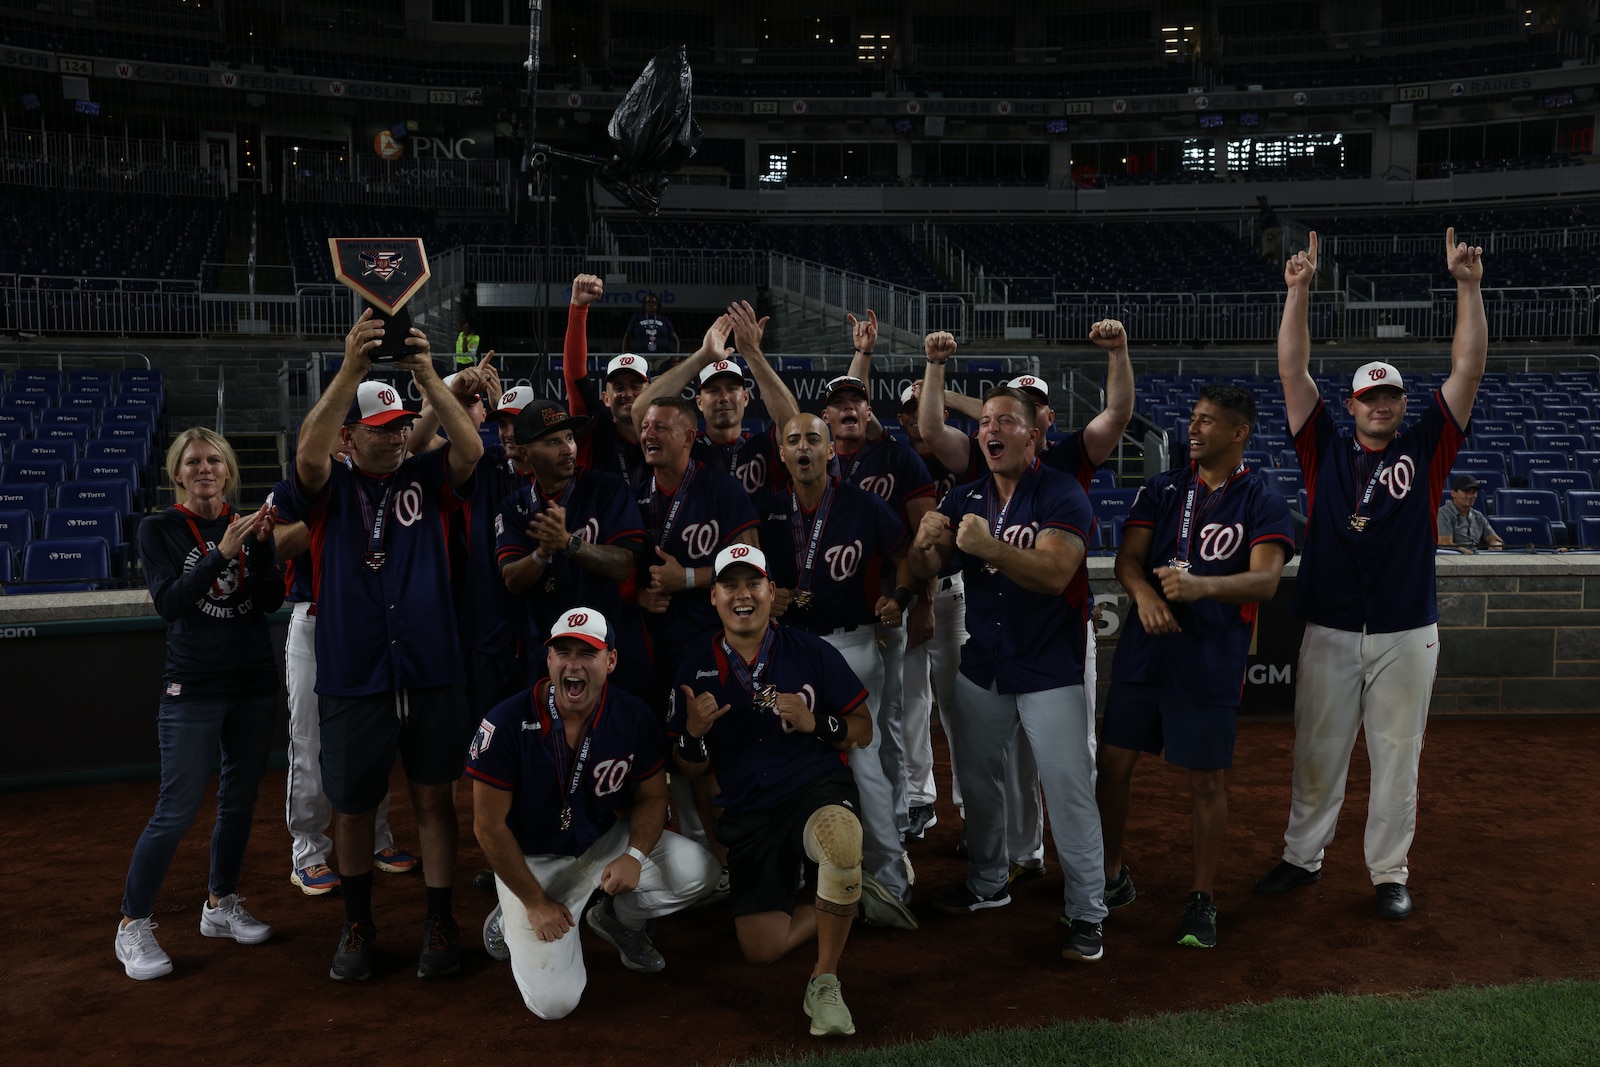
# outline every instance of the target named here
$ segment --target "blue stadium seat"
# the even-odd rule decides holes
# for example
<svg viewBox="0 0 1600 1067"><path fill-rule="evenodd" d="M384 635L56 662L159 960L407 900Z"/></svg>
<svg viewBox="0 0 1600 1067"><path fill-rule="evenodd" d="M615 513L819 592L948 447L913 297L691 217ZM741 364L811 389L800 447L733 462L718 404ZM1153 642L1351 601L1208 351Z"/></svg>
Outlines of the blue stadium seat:
<svg viewBox="0 0 1600 1067"><path fill-rule="evenodd" d="M1536 469L1530 471L1530 488L1554 491L1560 497L1573 490L1589 491L1594 488L1593 479L1589 472L1576 470Z"/></svg>
<svg viewBox="0 0 1600 1067"><path fill-rule="evenodd" d="M0 466L0 481L7 484L28 483L36 483L52 487L66 478L66 465L60 460L10 460Z"/></svg>
<svg viewBox="0 0 1600 1067"><path fill-rule="evenodd" d="M41 539L30 542L25 550L22 577L24 585L8 587L7 593L84 591L94 589L111 577L109 549L105 541L98 538L73 538L69 539ZM31 583L50 583L36 586Z"/></svg>
<svg viewBox="0 0 1600 1067"><path fill-rule="evenodd" d="M1564 432L1551 434L1536 433L1531 436L1530 444L1535 451L1556 451L1565 453L1570 461L1572 456L1579 450L1587 448L1589 443L1586 437L1581 434Z"/></svg>
<svg viewBox="0 0 1600 1067"><path fill-rule="evenodd" d="M1522 432L1531 439L1536 435L1558 434L1568 432L1569 424L1561 421L1540 418L1527 420L1523 423Z"/></svg>
<svg viewBox="0 0 1600 1067"><path fill-rule="evenodd" d="M1296 501L1299 490L1303 487L1300 469L1271 468L1261 472L1267 486L1292 505Z"/></svg>
<svg viewBox="0 0 1600 1067"><path fill-rule="evenodd" d="M1514 450L1522 451L1528 449L1528 443L1524 435L1509 433L1488 433L1481 432L1473 434L1470 440L1472 451L1494 451L1508 454Z"/></svg>
<svg viewBox="0 0 1600 1067"><path fill-rule="evenodd" d="M1583 522L1590 519L1600 519L1600 492L1589 490L1570 490L1565 497L1565 514L1569 524ZM1596 542L1586 542L1592 545Z"/></svg>
<svg viewBox="0 0 1600 1067"><path fill-rule="evenodd" d="M1476 476L1482 471L1497 471L1503 474L1508 471L1507 453L1489 450L1463 450L1458 451L1453 468L1458 472L1469 472Z"/></svg>
<svg viewBox="0 0 1600 1067"><path fill-rule="evenodd" d="M1555 545L1551 524L1542 516L1498 516L1494 521L1494 527L1508 547L1546 547Z"/></svg>
<svg viewBox="0 0 1600 1067"><path fill-rule="evenodd" d="M9 453L12 460L59 460L70 466L76 463L78 458L76 443L70 440L58 439L31 439L16 442Z"/></svg>
<svg viewBox="0 0 1600 1067"><path fill-rule="evenodd" d="M1253 469L1262 470L1271 468L1275 466L1272 453L1266 450L1254 449L1248 449L1243 452L1243 460Z"/></svg>
<svg viewBox="0 0 1600 1067"><path fill-rule="evenodd" d="M109 370L74 370L67 373L68 393L78 392L109 393L115 389L116 381L116 374Z"/></svg>
<svg viewBox="0 0 1600 1067"><path fill-rule="evenodd" d="M1543 410L1545 418L1561 422L1570 425L1580 422L1590 420L1594 417L1591 408L1566 401L1562 403L1554 403L1546 405Z"/></svg>
<svg viewBox="0 0 1600 1067"><path fill-rule="evenodd" d="M1115 474L1108 468L1101 467L1095 471L1091 483L1092 488L1117 488Z"/></svg>
<svg viewBox="0 0 1600 1067"><path fill-rule="evenodd" d="M1579 521L1579 528L1577 536L1577 543L1585 547L1593 548L1600 547L1600 516L1586 516Z"/></svg>
<svg viewBox="0 0 1600 1067"><path fill-rule="evenodd" d="M132 459L86 459L79 462L75 470L73 481L126 480L137 493L140 485L139 466Z"/></svg>
<svg viewBox="0 0 1600 1067"><path fill-rule="evenodd" d="M1470 428L1473 435L1484 434L1512 434L1517 432L1515 424L1509 420L1505 420L1486 418L1472 418Z"/></svg>
<svg viewBox="0 0 1600 1067"><path fill-rule="evenodd" d="M51 386L59 388L62 383L62 373L59 369L51 368L25 367L18 369L12 376L12 386L33 385Z"/></svg>
<svg viewBox="0 0 1600 1067"><path fill-rule="evenodd" d="M144 422L118 422L104 424L101 429L100 438L114 440L128 440L144 442L148 447L152 434L151 424Z"/></svg>
<svg viewBox="0 0 1600 1067"><path fill-rule="evenodd" d="M3 587L13 582L18 571L19 565L10 549L0 546L0 595L5 591Z"/></svg>
<svg viewBox="0 0 1600 1067"><path fill-rule="evenodd" d="M1126 515L1137 494L1137 489L1124 488L1104 489L1096 487L1090 489L1089 496L1096 519L1103 524L1110 524L1118 515Z"/></svg>
<svg viewBox="0 0 1600 1067"><path fill-rule="evenodd" d="M104 409L102 416L102 426L108 427L115 424L128 423L137 423L149 426L154 425L155 417L149 408L143 405L118 405Z"/></svg>
<svg viewBox="0 0 1600 1067"><path fill-rule="evenodd" d="M58 423L78 424L93 428L99 423L98 408L79 406L61 406L45 409L41 416L40 424Z"/></svg>
<svg viewBox="0 0 1600 1067"><path fill-rule="evenodd" d="M1497 518L1505 516L1528 517L1540 516L1549 522L1552 534L1559 540L1564 540L1565 528L1560 500L1553 491L1515 488L1496 490L1495 497L1495 510Z"/></svg>
<svg viewBox="0 0 1600 1067"><path fill-rule="evenodd" d="M98 418L98 413L109 404L109 393L76 392L67 394L62 398L61 405L62 409L93 412Z"/></svg>
<svg viewBox="0 0 1600 1067"><path fill-rule="evenodd" d="M41 421L35 431L35 438L49 440L68 440L79 446L86 443L94 433L90 426L81 424Z"/></svg>
<svg viewBox="0 0 1600 1067"><path fill-rule="evenodd" d="M98 438L88 442L83 448L82 459L131 459L142 468L149 463L149 443L143 439L127 438Z"/></svg>
<svg viewBox="0 0 1600 1067"><path fill-rule="evenodd" d="M22 551L28 542L33 539L36 527L34 518L28 511L17 509L0 510L0 554L11 556L20 561Z"/></svg>
<svg viewBox="0 0 1600 1067"><path fill-rule="evenodd" d="M48 539L59 539L93 537L102 539L114 551L124 544L120 514L115 508L58 507L47 512L45 519L44 537Z"/></svg>
<svg viewBox="0 0 1600 1067"><path fill-rule="evenodd" d="M56 508L112 508L125 518L131 518L134 514L135 493L131 484L122 478L108 480L63 482L56 488L55 503Z"/></svg>
<svg viewBox="0 0 1600 1067"><path fill-rule="evenodd" d="M0 405L0 416L5 416L19 421L25 426L29 435L37 424L41 412L47 405L42 403L36 404L29 403L25 400L20 400L14 395L8 394L5 402Z"/></svg>
<svg viewBox="0 0 1600 1067"><path fill-rule="evenodd" d="M24 403L33 407L55 407L59 398L59 387L36 383L13 383L8 392L8 397L16 402Z"/></svg>
<svg viewBox="0 0 1600 1067"><path fill-rule="evenodd" d="M0 510L24 510L32 517L36 529L40 526L47 507L48 493L49 487L40 481L30 483L0 483Z"/></svg>
<svg viewBox="0 0 1600 1067"><path fill-rule="evenodd" d="M1122 542L1123 532L1126 520L1126 515L1118 515L1112 521L1110 525L1110 547L1114 549L1119 549Z"/></svg>
<svg viewBox="0 0 1600 1067"><path fill-rule="evenodd" d="M1600 485L1600 449L1593 449L1589 450L1580 450L1573 455L1572 468L1589 472L1597 485Z"/></svg>
<svg viewBox="0 0 1600 1067"><path fill-rule="evenodd" d="M1527 485L1530 470L1542 468L1567 469L1572 467L1573 460L1565 452L1551 451L1529 450L1527 451L1515 451L1509 454L1508 472L1514 485Z"/></svg>
<svg viewBox="0 0 1600 1067"><path fill-rule="evenodd" d="M1297 491L1291 507L1299 512L1300 515L1305 516L1309 514L1309 490L1302 488Z"/></svg>

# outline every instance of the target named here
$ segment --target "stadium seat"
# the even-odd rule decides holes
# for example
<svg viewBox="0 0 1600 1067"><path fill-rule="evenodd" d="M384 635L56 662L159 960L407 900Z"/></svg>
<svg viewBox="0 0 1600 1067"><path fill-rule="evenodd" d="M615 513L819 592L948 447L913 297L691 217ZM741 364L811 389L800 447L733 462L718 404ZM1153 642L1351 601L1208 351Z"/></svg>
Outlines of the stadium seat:
<svg viewBox="0 0 1600 1067"><path fill-rule="evenodd" d="M1295 498L1291 506L1295 510L1302 516L1307 516L1309 513L1309 491L1304 488L1300 488L1295 495Z"/></svg>
<svg viewBox="0 0 1600 1067"><path fill-rule="evenodd" d="M1538 468L1565 469L1571 467L1572 461L1564 452L1528 450L1509 453L1508 471L1513 485L1527 485L1530 470ZM1457 466L1461 465L1458 458Z"/></svg>
<svg viewBox="0 0 1600 1067"><path fill-rule="evenodd" d="M109 393L105 394L89 392L68 393L63 397L61 403L61 409L92 412L98 417L98 413L108 405Z"/></svg>
<svg viewBox="0 0 1600 1067"><path fill-rule="evenodd" d="M5 403L0 403L0 417L9 422L13 422L21 426L27 436L31 436L34 428L38 421L39 412L43 408L14 403L8 398Z"/></svg>
<svg viewBox="0 0 1600 1067"><path fill-rule="evenodd" d="M127 423L139 423L148 426L154 424L155 420L154 416L150 409L143 405L118 405L104 410L102 417L102 426L108 427L114 424Z"/></svg>
<svg viewBox="0 0 1600 1067"><path fill-rule="evenodd" d="M1272 453L1266 450L1250 449L1243 452L1243 459L1252 469L1263 470L1271 468L1275 466Z"/></svg>
<svg viewBox="0 0 1600 1067"><path fill-rule="evenodd" d="M1558 433L1550 434L1536 433L1531 435L1530 442L1533 450L1542 451L1558 451L1566 454L1570 462L1571 458L1577 451L1588 447L1588 441L1585 435L1574 433Z"/></svg>
<svg viewBox="0 0 1600 1067"><path fill-rule="evenodd" d="M124 479L109 479L111 480L62 482L57 488L55 498L55 508L112 508L125 518L132 518L135 496L132 485Z"/></svg>
<svg viewBox="0 0 1600 1067"><path fill-rule="evenodd" d="M1509 433L1488 433L1480 432L1472 435L1470 441L1472 451L1492 451L1508 454L1514 450L1527 450L1528 442L1524 435Z"/></svg>
<svg viewBox="0 0 1600 1067"><path fill-rule="evenodd" d="M1555 544L1551 526L1547 519L1542 516L1498 516L1494 521L1493 525L1508 547L1549 547Z"/></svg>
<svg viewBox="0 0 1600 1067"><path fill-rule="evenodd" d="M1563 423L1569 426L1581 422L1591 420L1593 416L1592 411L1589 407L1575 404L1569 402L1548 404L1543 409L1545 418Z"/></svg>
<svg viewBox="0 0 1600 1067"><path fill-rule="evenodd" d="M0 554L13 555L19 562L23 548L33 539L36 528L34 518L28 511L16 509L0 510Z"/></svg>
<svg viewBox="0 0 1600 1067"><path fill-rule="evenodd" d="M1110 524L1117 516L1126 515L1137 494L1137 489L1124 488L1106 489L1095 487L1090 490L1089 497L1096 519L1103 524Z"/></svg>
<svg viewBox="0 0 1600 1067"><path fill-rule="evenodd" d="M1554 491L1560 497L1573 490L1587 491L1594 488L1593 479L1589 472L1569 469L1563 470L1541 468L1530 471L1530 488Z"/></svg>
<svg viewBox="0 0 1600 1067"><path fill-rule="evenodd" d="M11 449L10 458L14 460L59 460L70 466L76 463L78 458L76 443L70 440L60 439L31 439L17 442Z"/></svg>
<svg viewBox="0 0 1600 1067"><path fill-rule="evenodd" d="M116 374L108 370L74 370L67 373L67 385L69 394L77 392L108 393L114 390L116 383Z"/></svg>
<svg viewBox="0 0 1600 1067"><path fill-rule="evenodd" d="M82 459L131 459L142 468L149 463L149 444L146 440L130 438L98 438L88 442L84 447Z"/></svg>
<svg viewBox="0 0 1600 1067"><path fill-rule="evenodd" d="M85 459L78 463L73 477L74 481L126 480L137 493L140 485L139 466L133 459Z"/></svg>
<svg viewBox="0 0 1600 1067"><path fill-rule="evenodd" d="M40 527L46 510L49 486L40 482L31 483L0 483L0 510L24 510L31 516L36 528Z"/></svg>
<svg viewBox="0 0 1600 1067"><path fill-rule="evenodd" d="M94 589L110 578L109 547L100 538L73 538L69 539L37 540L30 542L25 551L22 578L23 586L8 587L7 593L81 591ZM37 586L32 583L50 583Z"/></svg>
<svg viewBox="0 0 1600 1067"><path fill-rule="evenodd" d="M48 539L61 539L91 537L100 538L114 551L124 544L120 513L113 508L58 507L47 512L43 536Z"/></svg>
<svg viewBox="0 0 1600 1067"><path fill-rule="evenodd" d="M85 444L93 434L92 427L82 424L41 421L35 431L35 438L49 440L66 440L78 445Z"/></svg>
<svg viewBox="0 0 1600 1067"><path fill-rule="evenodd" d="M1589 490L1572 490L1567 493L1564 501L1566 518L1569 524L1576 523L1580 524L1589 519L1600 519L1600 492ZM1592 545L1596 542L1586 542Z"/></svg>
<svg viewBox="0 0 1600 1067"><path fill-rule="evenodd" d="M41 416L41 424L56 423L80 424L92 429L98 424L98 408L74 406L61 406L45 409Z"/></svg>
<svg viewBox="0 0 1600 1067"><path fill-rule="evenodd" d="M1522 433L1532 440L1535 435L1542 435L1559 434L1567 432L1569 428L1569 424L1565 422L1540 418L1527 420L1523 424Z"/></svg>
<svg viewBox="0 0 1600 1067"><path fill-rule="evenodd" d="M1480 419L1475 417L1471 421L1470 430L1473 435L1484 434L1513 434L1517 432L1514 423L1509 420L1503 420L1487 418Z"/></svg>
<svg viewBox="0 0 1600 1067"><path fill-rule="evenodd" d="M1120 515L1115 517L1110 525L1110 547L1113 549L1119 549L1122 541L1123 532L1127 516L1125 515Z"/></svg>
<svg viewBox="0 0 1600 1067"><path fill-rule="evenodd" d="M1464 449L1457 452L1453 468L1458 472L1469 472L1476 476L1483 471L1496 471L1504 474L1508 471L1507 453L1488 450L1468 450Z"/></svg>
<svg viewBox="0 0 1600 1067"><path fill-rule="evenodd" d="M1496 490L1495 498L1496 523L1504 516L1529 517L1541 517L1548 521L1553 536L1559 541L1564 541L1565 527L1559 498L1553 491L1514 488Z"/></svg>
<svg viewBox="0 0 1600 1067"><path fill-rule="evenodd" d="M66 464L60 460L10 460L0 466L0 480L7 484L28 483L37 483L49 486L54 486L66 478Z"/></svg>
<svg viewBox="0 0 1600 1067"><path fill-rule="evenodd" d="M12 386L37 385L59 388L62 383L62 372L58 369L52 368L24 367L17 370L12 377Z"/></svg>
<svg viewBox="0 0 1600 1067"><path fill-rule="evenodd" d="M1577 541L1579 545L1590 548L1600 548L1600 516L1586 516L1580 520Z"/></svg>
<svg viewBox="0 0 1600 1067"><path fill-rule="evenodd" d="M1587 471L1598 485L1600 485L1600 448L1591 450L1580 450L1573 455L1572 469Z"/></svg>
<svg viewBox="0 0 1600 1067"><path fill-rule="evenodd" d="M1103 467L1095 470L1091 483L1092 488L1116 488L1116 476L1112 470Z"/></svg>
<svg viewBox="0 0 1600 1067"><path fill-rule="evenodd" d="M102 439L117 440L130 440L143 442L148 446L152 435L151 424L144 422L119 422L103 424L100 435Z"/></svg>
<svg viewBox="0 0 1600 1067"><path fill-rule="evenodd" d="M1291 506L1296 502L1298 493L1302 486L1302 477L1299 469L1271 468L1261 472L1266 484Z"/></svg>
<svg viewBox="0 0 1600 1067"><path fill-rule="evenodd" d="M15 580L18 565L15 558L9 549L0 546L0 587L7 585ZM5 590L0 589L0 594Z"/></svg>
<svg viewBox="0 0 1600 1067"><path fill-rule="evenodd" d="M59 390L55 387L34 383L14 383L8 392L8 400L38 409L58 406Z"/></svg>

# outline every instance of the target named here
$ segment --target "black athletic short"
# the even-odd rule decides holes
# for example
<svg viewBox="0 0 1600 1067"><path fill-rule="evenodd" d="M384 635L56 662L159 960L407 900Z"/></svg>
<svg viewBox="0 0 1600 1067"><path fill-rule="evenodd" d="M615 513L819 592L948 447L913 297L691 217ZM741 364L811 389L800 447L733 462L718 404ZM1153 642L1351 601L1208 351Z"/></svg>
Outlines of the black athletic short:
<svg viewBox="0 0 1600 1067"><path fill-rule="evenodd" d="M389 788L389 775L398 752L409 780L420 785L448 784L463 775L468 751L477 721L469 711L463 685L403 690L356 697L318 695L321 735L321 763L324 791L334 809L342 814L357 814L377 808Z"/></svg>
<svg viewBox="0 0 1600 1067"><path fill-rule="evenodd" d="M838 804L860 815L860 802L853 775L846 767L822 778L779 804L775 809L759 812L724 811L716 823L715 836L727 847L731 888L730 905L734 916L780 911L793 914L802 870L815 885L815 863L808 859L802 838L805 825L813 813L824 806Z"/></svg>

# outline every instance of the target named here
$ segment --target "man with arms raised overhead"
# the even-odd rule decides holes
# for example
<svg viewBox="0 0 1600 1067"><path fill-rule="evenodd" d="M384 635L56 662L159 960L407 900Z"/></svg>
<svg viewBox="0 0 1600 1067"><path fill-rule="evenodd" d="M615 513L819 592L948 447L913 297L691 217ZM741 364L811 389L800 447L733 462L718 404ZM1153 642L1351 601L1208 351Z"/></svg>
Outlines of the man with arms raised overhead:
<svg viewBox="0 0 1600 1067"><path fill-rule="evenodd" d="M1380 918L1403 919L1412 911L1407 857L1416 827L1418 770L1440 641L1435 582L1436 511L1473 407L1487 356L1487 323L1482 294L1482 249L1456 242L1453 226L1445 235L1447 269L1456 284L1457 313L1449 375L1436 394L1422 398L1415 423L1404 427L1409 397L1400 371L1378 360L1357 367L1344 406L1355 422L1354 433L1338 428L1310 373L1309 289L1317 268L1317 234L1285 264L1287 295L1279 335L1279 363L1288 420L1310 501L1304 552L1295 587L1295 611L1307 622L1296 674L1295 741L1292 801L1282 862L1256 884L1258 893L1279 893L1320 880L1325 850L1334 835L1356 734L1364 727L1371 766L1371 790L1363 848Z"/></svg>

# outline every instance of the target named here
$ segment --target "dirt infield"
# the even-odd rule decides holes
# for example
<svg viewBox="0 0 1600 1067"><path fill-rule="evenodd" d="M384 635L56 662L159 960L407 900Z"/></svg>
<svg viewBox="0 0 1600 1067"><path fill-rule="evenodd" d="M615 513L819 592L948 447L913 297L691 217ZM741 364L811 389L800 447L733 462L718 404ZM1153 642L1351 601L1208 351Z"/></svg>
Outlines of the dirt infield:
<svg viewBox="0 0 1600 1067"><path fill-rule="evenodd" d="M1592 815L1600 806L1600 718L1435 721L1422 764L1422 820L1411 858L1416 914L1403 924L1378 921L1360 852L1368 767L1359 744L1346 809L1321 882L1281 898L1256 897L1250 887L1278 859L1288 802L1291 729L1285 722L1243 723L1231 786L1232 824L1219 883L1220 945L1208 952L1172 944L1188 880L1188 817L1181 773L1146 759L1136 780L1128 850L1140 899L1107 922L1105 959L1087 966L1059 958L1061 879L1052 852L1047 877L1020 885L1010 907L961 918L938 915L926 903L933 890L962 876L955 810L941 797L938 824L914 850L920 933L856 928L846 953L841 979L859 1031L854 1046L897 1043L942 1032L1184 1010L1329 992L1369 993L1567 977L1600 979L1600 947L1593 918L1600 872ZM0 796L0 897L9 930L0 945L0 1063L441 1063L638 1064L711 1062L816 1049L799 1006L811 959L806 950L765 969L741 961L725 906L664 920L656 939L669 964L659 977L626 973L609 947L584 934L590 985L573 1017L542 1023L523 1008L508 970L482 954L478 927L491 902L469 886L483 862L469 829L464 832L456 902L469 950L462 975L430 984L414 978L423 890L420 875L378 876L379 972L371 983L344 988L325 976L343 912L337 895L308 900L288 882L289 850L282 819L283 773L265 779L242 889L253 913L275 925L275 939L259 948L202 938L197 930L212 810L202 810L157 901L158 938L176 963L172 976L140 984L127 979L111 948L129 852L155 802L154 782ZM393 821L403 845L417 842L408 805L397 793Z"/></svg>

